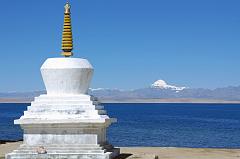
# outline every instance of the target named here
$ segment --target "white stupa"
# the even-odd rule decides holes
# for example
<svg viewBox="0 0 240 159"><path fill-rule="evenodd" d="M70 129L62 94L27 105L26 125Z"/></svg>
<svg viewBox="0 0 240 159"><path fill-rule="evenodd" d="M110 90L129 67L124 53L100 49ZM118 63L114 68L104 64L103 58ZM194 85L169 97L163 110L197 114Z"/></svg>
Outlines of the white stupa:
<svg viewBox="0 0 240 159"><path fill-rule="evenodd" d="M110 124L116 121L117 119L109 118L96 98L87 94L89 86L93 73L93 67L86 59L76 58L71 58L72 54L72 37L70 11L70 5L67 3L65 7L65 13L62 50L65 57L61 58L50 58L45 61L41 68L41 72L47 93L36 97L20 119L14 121L15 124L19 124L24 131L23 140L23 144L16 150L6 155L7 159L62 159L111 159L119 154L119 150L108 144L106 136L106 131Z"/></svg>

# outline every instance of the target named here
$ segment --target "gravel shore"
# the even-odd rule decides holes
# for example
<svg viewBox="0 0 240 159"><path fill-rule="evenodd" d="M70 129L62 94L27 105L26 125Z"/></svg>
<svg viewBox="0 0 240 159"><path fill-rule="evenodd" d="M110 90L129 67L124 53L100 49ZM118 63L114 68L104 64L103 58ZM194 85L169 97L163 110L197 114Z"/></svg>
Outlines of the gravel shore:
<svg viewBox="0 0 240 159"><path fill-rule="evenodd" d="M240 159L240 149L218 149L198 148L183 148L163 147L121 147L121 155L116 159L153 159L158 157L160 159ZM0 159L2 159L6 153L8 153L12 151L18 147L22 142L14 142L12 143L0 144Z"/></svg>

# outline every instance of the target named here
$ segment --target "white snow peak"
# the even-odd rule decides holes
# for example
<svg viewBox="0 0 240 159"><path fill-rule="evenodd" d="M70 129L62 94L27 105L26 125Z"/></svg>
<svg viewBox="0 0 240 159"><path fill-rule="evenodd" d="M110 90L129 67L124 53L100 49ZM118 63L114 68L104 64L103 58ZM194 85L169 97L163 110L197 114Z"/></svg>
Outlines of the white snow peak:
<svg viewBox="0 0 240 159"><path fill-rule="evenodd" d="M151 88L165 89L176 90L174 91L178 92L182 90L186 89L186 87L179 87L171 85L169 85L163 80L159 80L155 81L152 85L151 83Z"/></svg>

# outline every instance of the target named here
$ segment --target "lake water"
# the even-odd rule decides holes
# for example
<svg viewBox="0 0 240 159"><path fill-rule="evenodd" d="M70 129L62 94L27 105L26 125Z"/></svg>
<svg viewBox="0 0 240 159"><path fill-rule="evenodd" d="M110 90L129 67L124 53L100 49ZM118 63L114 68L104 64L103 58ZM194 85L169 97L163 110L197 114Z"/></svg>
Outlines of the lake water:
<svg viewBox="0 0 240 159"><path fill-rule="evenodd" d="M108 132L108 138L111 143L117 146L153 146L176 147L204 147L227 148L240 148L240 104L104 104L105 108L110 116L118 119L118 123L111 125ZM13 120L18 118L22 115L28 104L0 104L0 140L15 140L22 139L22 132L19 126L13 126Z"/></svg>

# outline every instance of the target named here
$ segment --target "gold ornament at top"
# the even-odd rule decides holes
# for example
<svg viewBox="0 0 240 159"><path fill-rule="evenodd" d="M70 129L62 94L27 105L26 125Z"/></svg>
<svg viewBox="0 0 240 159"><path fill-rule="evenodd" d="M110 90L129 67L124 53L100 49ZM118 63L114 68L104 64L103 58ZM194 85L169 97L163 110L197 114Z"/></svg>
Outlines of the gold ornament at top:
<svg viewBox="0 0 240 159"><path fill-rule="evenodd" d="M66 57L74 56L73 55L72 51L73 49L73 44L72 33L71 18L71 14L70 9L71 7L69 3L67 2L65 6L63 7L65 8L64 15L64 23L62 37L62 51L63 49L62 55Z"/></svg>
<svg viewBox="0 0 240 159"><path fill-rule="evenodd" d="M65 9L65 13L70 13L70 9L71 7L68 1L64 7Z"/></svg>

